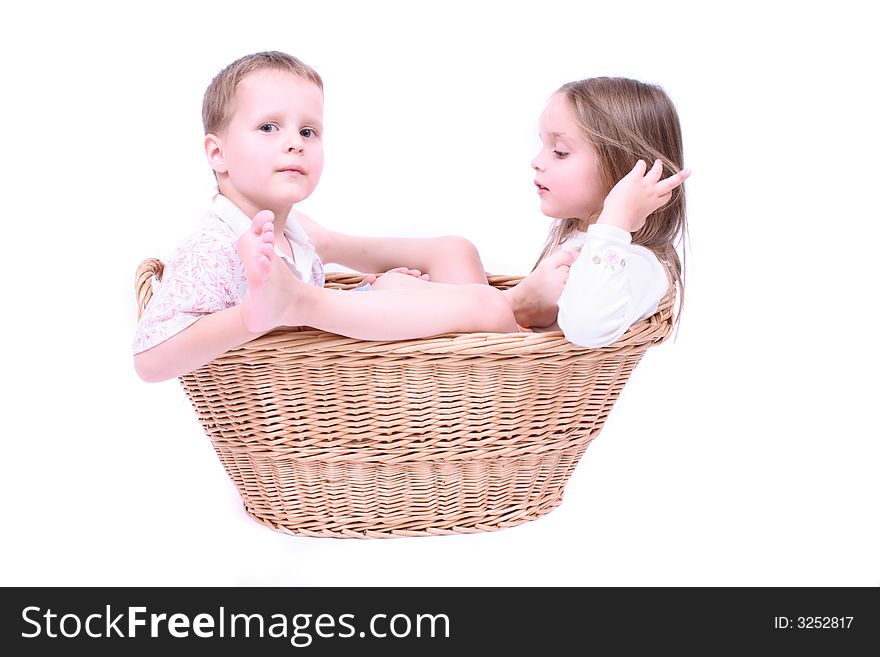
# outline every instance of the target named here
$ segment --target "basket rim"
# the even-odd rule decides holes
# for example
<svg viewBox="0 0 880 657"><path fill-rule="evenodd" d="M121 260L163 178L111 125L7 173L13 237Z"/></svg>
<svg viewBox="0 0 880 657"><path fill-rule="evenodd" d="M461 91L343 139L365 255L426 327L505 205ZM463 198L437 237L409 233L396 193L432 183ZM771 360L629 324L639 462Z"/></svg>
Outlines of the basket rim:
<svg viewBox="0 0 880 657"><path fill-rule="evenodd" d="M392 341L364 341L309 328L302 330L294 328L277 329L227 352L227 355L242 354L252 354L263 351L276 351L281 348L290 353L301 352L305 353L320 349L323 353L340 352L351 354L373 355L384 354L400 356L422 354L495 355L506 356L553 352L557 354L562 353L590 351L605 354L633 347L660 342L667 334L670 323L655 315L634 325L618 341L603 347L581 347L570 342L560 330L538 333L449 333L427 338Z"/></svg>

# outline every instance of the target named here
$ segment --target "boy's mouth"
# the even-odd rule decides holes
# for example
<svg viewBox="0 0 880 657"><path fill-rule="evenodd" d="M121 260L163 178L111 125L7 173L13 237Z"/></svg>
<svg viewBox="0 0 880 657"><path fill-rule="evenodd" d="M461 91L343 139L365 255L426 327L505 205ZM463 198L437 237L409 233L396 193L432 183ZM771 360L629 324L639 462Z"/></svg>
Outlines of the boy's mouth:
<svg viewBox="0 0 880 657"><path fill-rule="evenodd" d="M305 171L302 167L294 165L295 166L286 167L280 170L282 172L293 174L305 175Z"/></svg>

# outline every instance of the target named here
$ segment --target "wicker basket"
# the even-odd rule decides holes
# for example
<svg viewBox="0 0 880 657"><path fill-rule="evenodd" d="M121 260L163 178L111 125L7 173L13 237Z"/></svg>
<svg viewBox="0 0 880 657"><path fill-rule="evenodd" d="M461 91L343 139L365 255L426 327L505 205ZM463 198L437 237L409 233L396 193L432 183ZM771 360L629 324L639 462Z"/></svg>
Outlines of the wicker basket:
<svg viewBox="0 0 880 657"><path fill-rule="evenodd" d="M598 435L619 393L647 348L666 339L671 325L673 296L669 293L653 317L634 326L618 342L601 349L581 349L570 344L561 333L453 334L427 339L390 342L359 341L315 330L278 330L235 349L179 379L223 465L239 491L248 514L274 529L298 535L340 537L419 536L497 530L535 519L561 504L565 484L591 440ZM152 277L161 278L162 262L151 258L140 265L135 283L139 313L150 300ZM329 275L328 287L354 288L361 276ZM520 277L491 277L490 284L503 289L516 284Z"/></svg>

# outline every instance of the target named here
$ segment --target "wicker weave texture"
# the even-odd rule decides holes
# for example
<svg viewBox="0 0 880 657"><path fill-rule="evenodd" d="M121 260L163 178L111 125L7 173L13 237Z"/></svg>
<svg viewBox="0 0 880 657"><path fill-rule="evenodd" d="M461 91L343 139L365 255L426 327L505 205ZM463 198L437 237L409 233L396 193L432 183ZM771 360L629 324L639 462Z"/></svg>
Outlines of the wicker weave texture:
<svg viewBox="0 0 880 657"><path fill-rule="evenodd" d="M569 344L560 333L460 334L397 342L364 342L313 330L278 330L235 349L179 379L219 457L241 496L248 514L279 531L310 536L359 537L420 536L501 529L539 517L560 504L567 481L591 440L599 433L618 395L647 348L666 338L671 322L671 294L654 317L631 328L617 343L601 349L582 349ZM140 310L149 302L152 276L161 276L161 262L147 259L139 268L135 286ZM329 287L353 287L360 276L329 276ZM517 283L517 277L492 277L490 283L501 289Z"/></svg>

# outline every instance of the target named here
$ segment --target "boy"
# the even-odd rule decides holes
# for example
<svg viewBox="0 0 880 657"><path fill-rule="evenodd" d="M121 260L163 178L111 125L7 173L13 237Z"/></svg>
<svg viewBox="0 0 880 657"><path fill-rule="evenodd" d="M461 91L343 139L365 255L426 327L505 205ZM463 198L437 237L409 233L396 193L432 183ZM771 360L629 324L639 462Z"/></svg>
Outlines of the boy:
<svg viewBox="0 0 880 657"><path fill-rule="evenodd" d="M162 381L192 371L222 354L277 327L305 325L359 339L391 340L424 337L450 332L485 331L517 331L512 311L501 292L487 285L480 258L471 244L459 238L409 239L362 238L331 232L292 208L315 190L323 167L323 87L319 74L295 58L277 51L244 56L221 71L207 88L203 107L206 158L216 175L219 193L205 222L177 251L166 267L162 282L140 320L134 345L136 371L145 381ZM323 259L363 271L384 271L404 261L417 277L425 270L437 284L424 284L410 290L403 273L387 273L375 290L361 295L323 288Z"/></svg>

